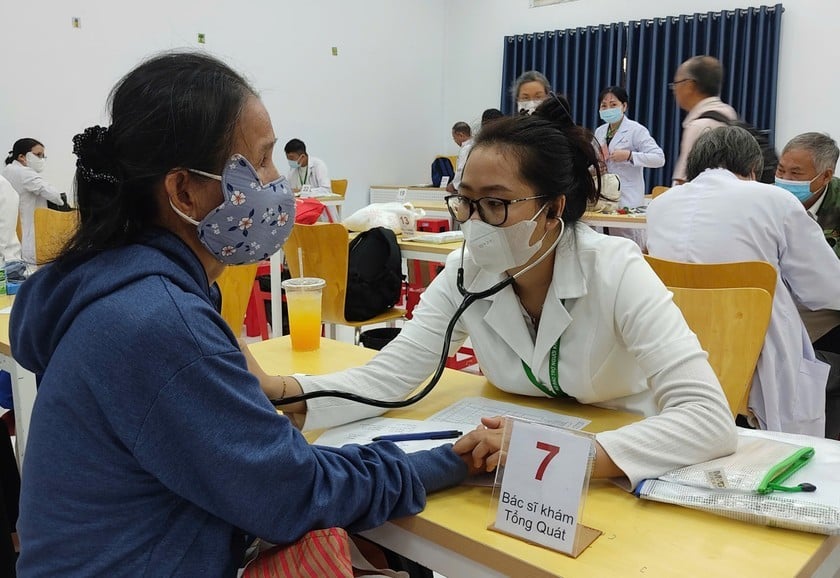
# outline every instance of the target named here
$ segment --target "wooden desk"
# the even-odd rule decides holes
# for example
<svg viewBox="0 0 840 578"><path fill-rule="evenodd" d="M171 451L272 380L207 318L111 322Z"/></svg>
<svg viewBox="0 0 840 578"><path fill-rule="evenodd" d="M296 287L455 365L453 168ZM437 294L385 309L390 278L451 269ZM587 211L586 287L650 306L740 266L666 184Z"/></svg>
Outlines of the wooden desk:
<svg viewBox="0 0 840 578"><path fill-rule="evenodd" d="M425 511L416 516L394 521L364 534L370 538L451 578L513 576L518 578L639 576L644 577L699 576L792 577L819 548L826 536L753 525L675 506L638 499L605 481L592 482L581 522L604 532L577 560L487 529L491 489L463 486L430 495ZM586 429L594 432L611 429L636 420L638 416L567 402L515 396L496 390L485 378L447 369L440 384L427 398L410 408L388 412L391 417L421 419L467 396L480 396L577 415L593 421ZM377 352L325 339L317 352L292 353L288 337L252 344L252 351L267 372L281 374L296 372L320 374L364 363Z"/></svg>
<svg viewBox="0 0 840 578"><path fill-rule="evenodd" d="M592 212L586 211L581 220L591 226L596 226L616 228L641 229L646 229L646 215L642 214L611 214Z"/></svg>
<svg viewBox="0 0 840 578"><path fill-rule="evenodd" d="M402 258L439 263L444 263L451 252L458 249L463 245L460 241L445 243L433 243L423 242L422 239L412 240L404 240L398 237L398 244L400 248Z"/></svg>
<svg viewBox="0 0 840 578"><path fill-rule="evenodd" d="M31 416L36 394L36 386L34 374L19 365L12 357L9 333L9 314L0 314L0 369L8 372L11 376L13 399L15 414L16 434L15 438L17 461L21 472L22 468ZM13 304L14 297L3 294L0 298L0 310Z"/></svg>

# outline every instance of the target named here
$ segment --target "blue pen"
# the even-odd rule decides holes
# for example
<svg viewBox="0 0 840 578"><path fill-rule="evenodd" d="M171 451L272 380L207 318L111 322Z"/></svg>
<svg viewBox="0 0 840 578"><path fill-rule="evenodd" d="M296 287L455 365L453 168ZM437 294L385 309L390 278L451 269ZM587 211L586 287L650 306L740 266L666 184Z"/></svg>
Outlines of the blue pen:
<svg viewBox="0 0 840 578"><path fill-rule="evenodd" d="M406 441L425 440L448 439L457 438L463 435L461 431L453 430L442 430L444 431L420 432L400 434L381 435L373 438L373 441L388 441L397 442Z"/></svg>

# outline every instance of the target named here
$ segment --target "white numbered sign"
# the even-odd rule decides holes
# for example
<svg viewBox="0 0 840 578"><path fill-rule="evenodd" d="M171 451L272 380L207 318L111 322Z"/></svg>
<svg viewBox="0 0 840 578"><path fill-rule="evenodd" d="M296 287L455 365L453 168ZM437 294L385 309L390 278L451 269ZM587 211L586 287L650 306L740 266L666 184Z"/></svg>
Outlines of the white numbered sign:
<svg viewBox="0 0 840 578"><path fill-rule="evenodd" d="M397 192L397 202L402 203L406 202L407 193L407 189L405 188L399 188Z"/></svg>
<svg viewBox="0 0 840 578"><path fill-rule="evenodd" d="M501 484L497 489L498 504L493 525L495 529L568 554L576 556L580 549L576 547L579 516L587 488L593 439L590 435L566 430L542 424L511 419L507 427L511 428L510 439Z"/></svg>

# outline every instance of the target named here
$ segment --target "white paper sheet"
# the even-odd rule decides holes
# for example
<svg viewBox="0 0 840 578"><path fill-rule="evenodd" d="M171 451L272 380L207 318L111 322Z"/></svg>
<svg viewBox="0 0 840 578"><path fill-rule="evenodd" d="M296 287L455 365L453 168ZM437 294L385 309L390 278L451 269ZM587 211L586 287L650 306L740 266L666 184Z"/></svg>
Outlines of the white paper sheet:
<svg viewBox="0 0 840 578"><path fill-rule="evenodd" d="M530 408L510 403L476 397L465 398L429 417L428 420L466 424L473 424L471 429L480 424L480 417L490 417L498 415L507 415L560 427L578 430L582 429L591 422L582 418L555 413L550 411Z"/></svg>
<svg viewBox="0 0 840 578"><path fill-rule="evenodd" d="M12 307L10 306L0 309L0 314L10 314L11 312Z"/></svg>
<svg viewBox="0 0 840 578"><path fill-rule="evenodd" d="M347 444L364 444L371 443L374 437L382 435L451 430L457 430L464 434L475 428L471 424L436 421L424 421L375 417L332 428L321 435L314 443L320 445L335 447L340 447ZM434 448L442 445L454 443L460 435L451 439L419 440L394 442L406 453Z"/></svg>

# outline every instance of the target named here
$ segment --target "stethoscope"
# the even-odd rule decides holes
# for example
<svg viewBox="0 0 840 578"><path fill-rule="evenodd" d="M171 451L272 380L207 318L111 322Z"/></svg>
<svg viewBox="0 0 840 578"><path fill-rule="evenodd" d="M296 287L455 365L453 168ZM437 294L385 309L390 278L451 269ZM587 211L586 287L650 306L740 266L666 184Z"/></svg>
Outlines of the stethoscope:
<svg viewBox="0 0 840 578"><path fill-rule="evenodd" d="M541 255L538 259L515 274L506 278L487 289L476 292L468 291L464 286L464 250L466 246L466 240L463 242L456 282L458 290L463 298L448 324L444 335L443 346L437 367L429 382L418 392L412 396L400 401L387 401L370 398L350 392L337 390L324 390L309 392L296 396L270 400L273 405L278 406L285 405L322 397L332 397L344 399L367 405L390 409L403 408L418 402L430 393L438 383L443 374L448 356L452 333L458 320L465 310L475 301L495 295L542 262L549 255L553 253L563 236L565 225L562 219L558 218L561 225L560 232L550 248Z"/></svg>

